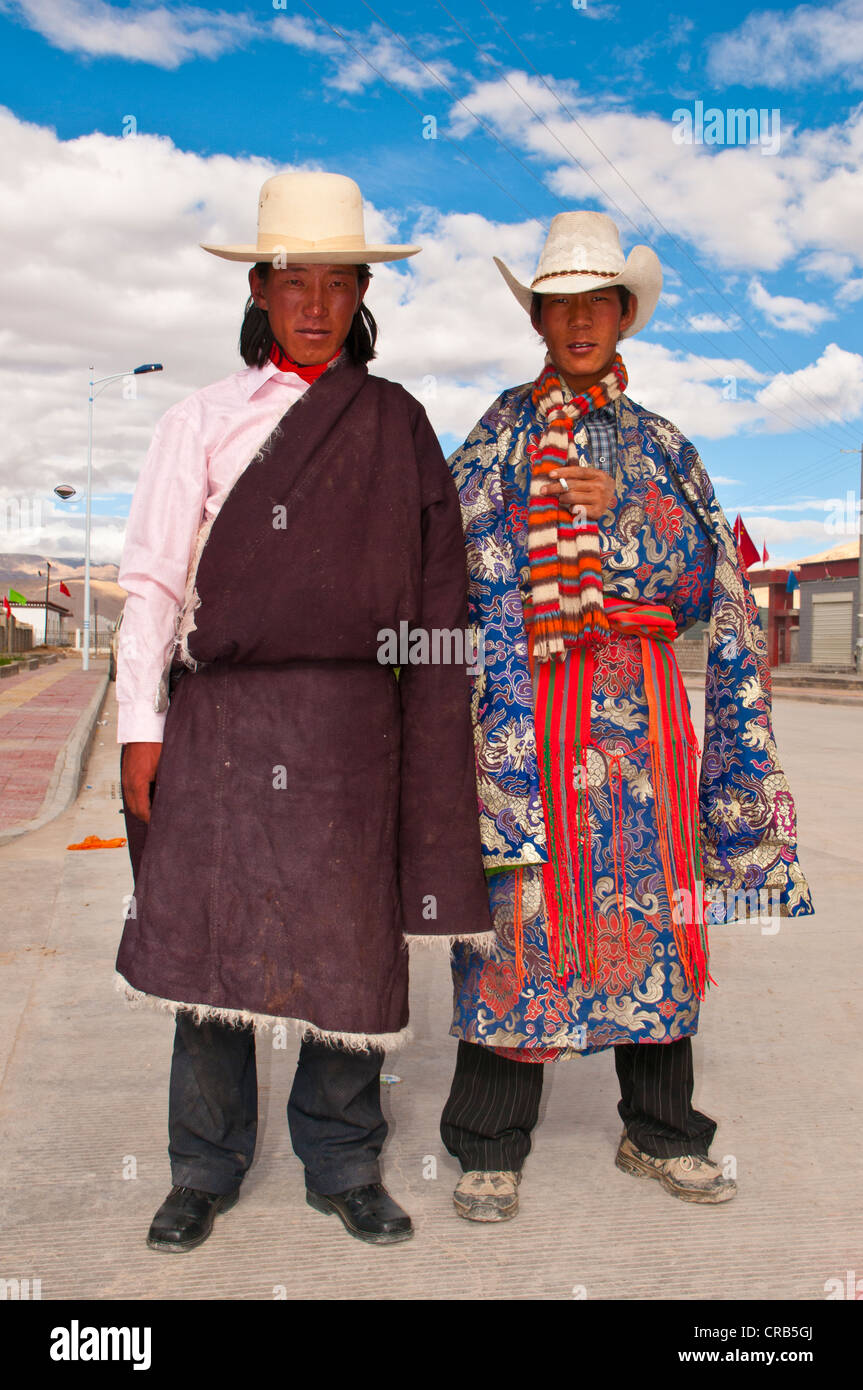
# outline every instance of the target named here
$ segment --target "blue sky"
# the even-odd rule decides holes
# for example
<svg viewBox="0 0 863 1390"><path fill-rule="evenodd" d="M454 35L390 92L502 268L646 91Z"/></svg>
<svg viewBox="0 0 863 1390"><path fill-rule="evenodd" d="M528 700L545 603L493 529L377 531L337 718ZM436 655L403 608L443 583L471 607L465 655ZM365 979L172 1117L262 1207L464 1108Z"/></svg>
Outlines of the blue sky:
<svg viewBox="0 0 863 1390"><path fill-rule="evenodd" d="M162 376L142 379L135 395L109 388L98 406L96 558L117 559L128 498L156 419L174 400L239 366L234 346L244 295L243 272L196 251L198 240L251 240L258 186L274 169L306 165L351 174L367 199L369 231L425 246L414 262L379 270L368 296L381 324L380 370L421 396L446 447L458 443L499 389L534 376L542 358L535 336L490 261L495 253L529 279L551 216L569 207L592 207L616 218L624 246L651 244L663 262L665 291L649 328L624 345L632 396L676 421L697 443L727 512L743 511L758 544L786 560L853 539L830 521L830 502L858 484L863 421L863 0L816 6L667 7L656 4L429 0L420 8L380 2L165 6L82 0L0 0L6 257L2 280L10 311L0 335L6 431L0 446L1 496L49 495L56 481L84 482L87 362L101 374L157 358L166 364ZM675 140L700 110L752 109L759 117L742 143ZM80 519L58 507L42 539L57 554L81 554Z"/></svg>

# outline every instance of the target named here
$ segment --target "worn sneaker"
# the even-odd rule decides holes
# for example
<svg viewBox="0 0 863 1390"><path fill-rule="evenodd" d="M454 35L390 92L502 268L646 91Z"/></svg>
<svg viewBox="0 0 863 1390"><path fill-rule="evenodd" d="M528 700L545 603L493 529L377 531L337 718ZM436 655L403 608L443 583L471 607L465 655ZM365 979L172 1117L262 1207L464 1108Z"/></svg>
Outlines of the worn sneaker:
<svg viewBox="0 0 863 1390"><path fill-rule="evenodd" d="M625 1134L621 1141L615 1160L616 1166L623 1171L638 1176L655 1178L671 1193L682 1200L699 1203L716 1204L730 1200L737 1194L737 1184L733 1179L724 1177L719 1166L708 1158L698 1155L687 1155L664 1159L658 1158L637 1149Z"/></svg>
<svg viewBox="0 0 863 1390"><path fill-rule="evenodd" d="M466 1219L481 1222L491 1222L511 1219L517 1214L519 1203L517 1188L522 1173L505 1170L473 1170L465 1172L454 1190L453 1199L457 1213Z"/></svg>

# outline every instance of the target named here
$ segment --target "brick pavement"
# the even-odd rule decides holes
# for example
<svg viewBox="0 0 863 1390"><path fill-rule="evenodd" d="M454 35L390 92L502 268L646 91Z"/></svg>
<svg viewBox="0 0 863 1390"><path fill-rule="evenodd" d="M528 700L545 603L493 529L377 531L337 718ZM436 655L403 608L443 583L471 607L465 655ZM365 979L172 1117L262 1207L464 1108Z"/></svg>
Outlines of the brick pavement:
<svg viewBox="0 0 863 1390"><path fill-rule="evenodd" d="M79 661L65 657L58 663L4 682L0 695L0 834L37 817L53 784L56 764L64 755L66 743L104 676L103 662L83 673Z"/></svg>

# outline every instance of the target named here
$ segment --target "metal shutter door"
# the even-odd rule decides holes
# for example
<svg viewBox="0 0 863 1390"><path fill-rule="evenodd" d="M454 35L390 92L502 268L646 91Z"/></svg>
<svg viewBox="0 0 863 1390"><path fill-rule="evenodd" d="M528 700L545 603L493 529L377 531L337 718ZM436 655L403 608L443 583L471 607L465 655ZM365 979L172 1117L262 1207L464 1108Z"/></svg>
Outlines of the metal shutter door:
<svg viewBox="0 0 863 1390"><path fill-rule="evenodd" d="M847 666L852 664L853 591L845 591L835 594L816 594L812 596L813 609L812 662L818 664Z"/></svg>

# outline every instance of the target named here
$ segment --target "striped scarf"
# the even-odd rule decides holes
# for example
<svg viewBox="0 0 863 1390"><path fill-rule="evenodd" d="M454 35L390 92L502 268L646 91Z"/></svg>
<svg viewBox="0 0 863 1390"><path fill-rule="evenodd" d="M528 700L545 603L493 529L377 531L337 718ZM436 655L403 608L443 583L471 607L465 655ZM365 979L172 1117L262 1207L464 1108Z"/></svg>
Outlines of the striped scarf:
<svg viewBox="0 0 863 1390"><path fill-rule="evenodd" d="M603 605L598 526L561 505L557 496L541 494L552 470L580 463L573 439L575 423L589 413L610 403L624 392L629 377L618 353L607 377L566 402L559 375L549 355L533 387L532 400L543 430L532 464L528 520L528 548L532 597L524 615L532 637L535 660L562 659L567 649L579 645L609 629Z"/></svg>

